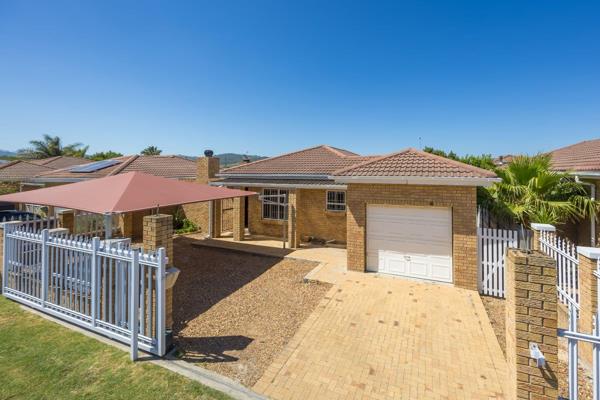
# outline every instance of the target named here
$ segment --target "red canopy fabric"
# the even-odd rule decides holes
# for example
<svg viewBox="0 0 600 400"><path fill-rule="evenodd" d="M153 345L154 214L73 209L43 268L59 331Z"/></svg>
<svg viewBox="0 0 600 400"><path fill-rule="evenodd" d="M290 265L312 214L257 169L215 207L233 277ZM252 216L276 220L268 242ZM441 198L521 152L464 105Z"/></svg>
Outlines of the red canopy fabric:
<svg viewBox="0 0 600 400"><path fill-rule="evenodd" d="M0 196L0 202L24 203L59 207L73 209L101 214L108 213L119 213L150 209L160 207L254 195L254 192L217 187L155 176L138 172L132 172L69 184L10 194Z"/></svg>

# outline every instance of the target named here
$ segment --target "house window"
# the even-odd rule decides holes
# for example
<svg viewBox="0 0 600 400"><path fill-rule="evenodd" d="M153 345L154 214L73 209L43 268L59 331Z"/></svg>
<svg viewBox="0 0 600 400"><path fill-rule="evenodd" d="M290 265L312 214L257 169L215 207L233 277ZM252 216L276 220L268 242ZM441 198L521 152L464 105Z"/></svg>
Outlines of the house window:
<svg viewBox="0 0 600 400"><path fill-rule="evenodd" d="M346 211L346 192L342 191L327 191L326 208L327 211Z"/></svg>
<svg viewBox="0 0 600 400"><path fill-rule="evenodd" d="M262 215L263 219L282 220L287 220L287 208L286 206L288 202L288 190L276 189L263 189L262 206Z"/></svg>

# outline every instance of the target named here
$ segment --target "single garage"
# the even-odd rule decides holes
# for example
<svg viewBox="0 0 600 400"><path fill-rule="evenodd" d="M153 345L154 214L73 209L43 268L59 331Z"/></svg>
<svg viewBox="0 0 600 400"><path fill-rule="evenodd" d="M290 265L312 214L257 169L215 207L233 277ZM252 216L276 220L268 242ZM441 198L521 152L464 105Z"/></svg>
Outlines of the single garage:
<svg viewBox="0 0 600 400"><path fill-rule="evenodd" d="M452 249L452 210L448 207L418 207L375 205L368 205L367 210L367 270L369 271L443 282L452 282L453 278Z"/></svg>

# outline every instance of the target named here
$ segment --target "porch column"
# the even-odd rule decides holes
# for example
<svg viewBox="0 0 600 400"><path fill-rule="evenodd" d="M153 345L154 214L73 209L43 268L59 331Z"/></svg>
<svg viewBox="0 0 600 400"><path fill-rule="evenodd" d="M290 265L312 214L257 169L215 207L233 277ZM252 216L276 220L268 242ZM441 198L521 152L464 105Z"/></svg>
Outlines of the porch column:
<svg viewBox="0 0 600 400"><path fill-rule="evenodd" d="M158 214L143 217L143 247L145 251L154 251L163 246L168 257L167 266L168 267L173 265L173 219L172 215L162 214ZM173 317L172 313L173 305L173 286L166 288L165 304L166 314L166 330L172 330L173 324Z"/></svg>
<svg viewBox="0 0 600 400"><path fill-rule="evenodd" d="M532 249L535 250L540 250L540 245L539 241L541 232L555 232L556 228L552 225L548 224L535 223L531 223L531 228L533 232L532 245Z"/></svg>
<svg viewBox="0 0 600 400"><path fill-rule="evenodd" d="M298 190L291 190L291 188L288 192L288 214L287 229L288 247L292 249L297 247L297 232L296 228L297 222L297 210Z"/></svg>
<svg viewBox="0 0 600 400"><path fill-rule="evenodd" d="M133 238L133 213L129 212L128 213L124 213L119 216L119 227L122 233L123 237L129 238Z"/></svg>
<svg viewBox="0 0 600 400"><path fill-rule="evenodd" d="M75 217L74 210L64 210L60 212L59 211L58 218L59 224L61 228L65 228L68 229L70 234L73 234L74 232Z"/></svg>
<svg viewBox="0 0 600 400"><path fill-rule="evenodd" d="M555 260L539 251L522 251L518 249L508 249L506 259L506 341L507 379L506 383L507 399L534 399L555 400L558 395L558 361L556 264ZM538 367L537 360L532 357L530 347L537 344L545 359L545 365Z"/></svg>
<svg viewBox="0 0 600 400"><path fill-rule="evenodd" d="M580 306L578 323L580 331L586 333L591 334L593 329L593 318L597 311L598 303L598 278L593 274L597 269L598 258L600 260L600 248L588 247L582 247L577 247L579 264L578 266L579 280L579 302ZM593 358L592 355L592 344L582 341L580 344L580 353L585 362L591 366Z"/></svg>
<svg viewBox="0 0 600 400"><path fill-rule="evenodd" d="M245 197L237 197L233 199L233 241L240 241L244 240L245 226L244 227L245 204Z"/></svg>
<svg viewBox="0 0 600 400"><path fill-rule="evenodd" d="M212 237L217 238L221 236L222 228L222 200L213 200L212 215Z"/></svg>

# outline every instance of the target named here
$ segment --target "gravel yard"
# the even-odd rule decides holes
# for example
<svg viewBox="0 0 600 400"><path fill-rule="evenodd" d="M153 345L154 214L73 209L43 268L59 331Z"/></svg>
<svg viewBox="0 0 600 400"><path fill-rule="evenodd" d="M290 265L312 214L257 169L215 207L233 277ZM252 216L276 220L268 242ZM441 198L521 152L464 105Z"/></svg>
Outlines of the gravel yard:
<svg viewBox="0 0 600 400"><path fill-rule="evenodd" d="M505 300L487 296L480 296L488 314L490 321L503 351L506 352L505 331ZM559 363L558 367L559 385L559 395L568 400L568 385L567 381L568 373L568 366L566 362L567 356L567 344L565 339L559 339ZM579 399L584 400L590 400L593 398L589 371L587 371L580 367L578 375L579 385Z"/></svg>
<svg viewBox="0 0 600 400"><path fill-rule="evenodd" d="M261 256L195 245L195 240L188 237L180 237L175 240L174 251L175 265L182 270L174 289L174 337L184 359L233 378L250 387L261 377L264 371L316 306L331 286L326 284L303 283L302 278L318 264L308 261Z"/></svg>

